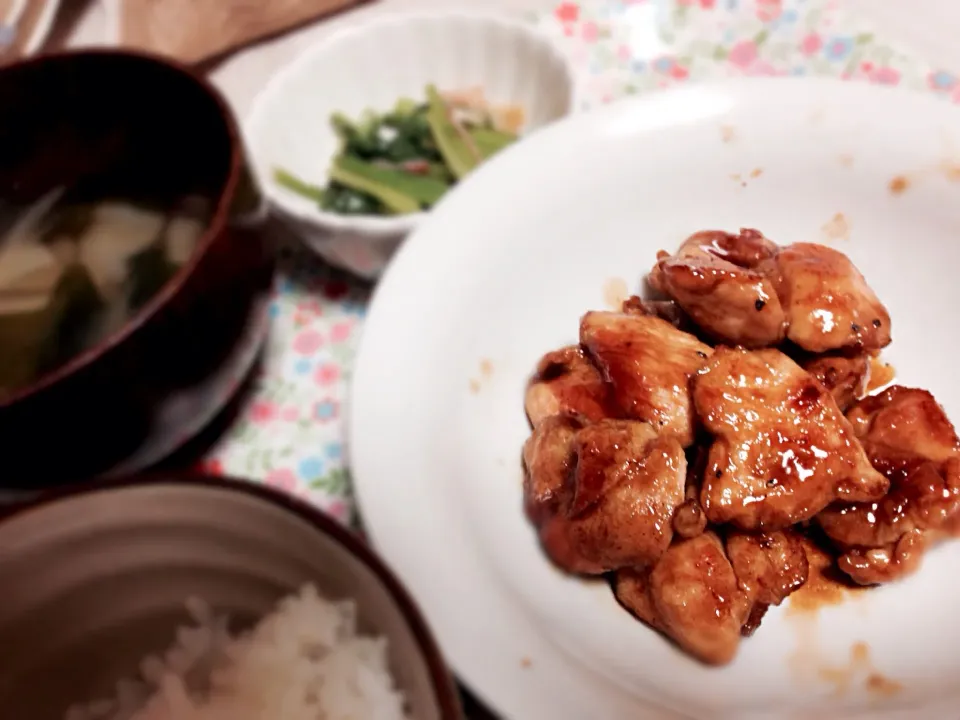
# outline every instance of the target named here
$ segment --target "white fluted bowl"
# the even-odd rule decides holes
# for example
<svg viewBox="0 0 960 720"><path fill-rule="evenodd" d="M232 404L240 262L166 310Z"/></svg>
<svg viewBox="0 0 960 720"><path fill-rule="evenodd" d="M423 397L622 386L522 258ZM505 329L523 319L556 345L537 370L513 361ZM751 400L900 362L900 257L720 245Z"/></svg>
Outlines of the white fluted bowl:
<svg viewBox="0 0 960 720"><path fill-rule="evenodd" d="M564 57L545 36L523 22L502 17L456 13L388 17L339 32L311 48L276 75L256 99L245 126L253 164L274 210L318 253L328 261L369 279L379 275L400 243L425 215L421 213L399 216L350 216L330 213L274 182L274 169L278 166L309 182L324 186L329 166L337 150L337 139L328 119L336 111L355 118L367 109L387 111L402 97L421 98L428 83L446 91L481 87L492 104L517 104L525 109L524 135L569 113L575 105L574 75Z"/></svg>

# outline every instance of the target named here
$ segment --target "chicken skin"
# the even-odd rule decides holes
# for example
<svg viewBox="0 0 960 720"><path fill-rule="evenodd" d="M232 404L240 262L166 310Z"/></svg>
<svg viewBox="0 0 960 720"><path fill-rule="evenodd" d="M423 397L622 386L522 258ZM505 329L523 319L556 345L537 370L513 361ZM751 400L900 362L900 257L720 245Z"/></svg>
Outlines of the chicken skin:
<svg viewBox="0 0 960 720"><path fill-rule="evenodd" d="M741 588L738 579L719 539L712 531L693 538L678 542L671 546L652 570L621 570L615 577L615 593L620 603L642 620L672 639L683 649L708 664L724 664L733 659L739 646L742 628L751 613L751 600Z"/></svg>
<svg viewBox="0 0 960 720"><path fill-rule="evenodd" d="M660 435L650 424L626 420L605 420L585 425L581 419L556 414L538 424L524 446L525 481L524 486L525 509L530 520L538 527L542 545L555 564L568 572L588 575L599 574L627 566L643 567L657 561L669 546L673 536L672 519L676 508L683 502L687 459L675 438Z"/></svg>
<svg viewBox="0 0 960 720"><path fill-rule="evenodd" d="M800 362L801 366L825 387L833 396L840 410L844 412L866 394L871 377L871 357L865 354L852 355L854 356L834 355L819 355Z"/></svg>
<svg viewBox="0 0 960 720"><path fill-rule="evenodd" d="M700 501L710 523L730 523L744 530L765 531L780 529L810 519L834 501L873 501L882 498L890 482L871 466L850 425L839 410L832 396L811 376L781 352L771 349L752 351L719 347L693 383L693 401L707 431L713 436Z"/></svg>
<svg viewBox="0 0 960 720"><path fill-rule="evenodd" d="M960 440L941 407L927 391L893 385L880 394L866 398L849 411L848 416L873 465L890 480L890 493L876 502L835 505L823 511L817 519L824 532L844 550L837 565L856 582L866 585L887 582L908 574L918 567L924 549L939 538L960 516Z"/></svg>
<svg viewBox="0 0 960 720"><path fill-rule="evenodd" d="M743 229L738 235L717 231L705 231L690 236L673 256L663 253L648 277L651 286L673 299L703 332L719 342L748 347L764 347L778 344L786 335L786 318L772 280L754 268L761 264L773 260L778 247L756 230Z"/></svg>
<svg viewBox="0 0 960 720"><path fill-rule="evenodd" d="M787 319L787 339L809 352L820 353L842 349L854 349L867 352L880 350L891 342L890 316L885 308L859 271L845 254L823 245L807 243L798 243L783 248L772 258L761 263L757 270L772 279Z"/></svg>
<svg viewBox="0 0 960 720"><path fill-rule="evenodd" d="M600 373L579 346L570 346L548 353L541 359L527 388L525 400L525 409L530 424L535 427L548 417L559 414L578 414L594 422L608 416L609 390Z"/></svg>
<svg viewBox="0 0 960 720"><path fill-rule="evenodd" d="M705 364L713 349L661 318L649 315L602 312L587 312L580 322L580 342L600 369L603 377L611 386L612 400L620 416L650 423L662 434L672 436L685 448L693 443L696 421L690 397L690 378Z"/></svg>

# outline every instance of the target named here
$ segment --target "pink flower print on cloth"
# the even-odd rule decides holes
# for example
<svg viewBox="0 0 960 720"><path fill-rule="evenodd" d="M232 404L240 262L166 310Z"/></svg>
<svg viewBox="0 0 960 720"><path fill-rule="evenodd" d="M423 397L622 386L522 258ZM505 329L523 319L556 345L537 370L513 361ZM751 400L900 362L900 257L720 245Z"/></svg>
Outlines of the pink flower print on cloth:
<svg viewBox="0 0 960 720"><path fill-rule="evenodd" d="M742 40L733 45L729 51L728 60L733 64L742 69L746 69L750 67L757 58L757 48L756 43L752 40Z"/></svg>
<svg viewBox="0 0 960 720"><path fill-rule="evenodd" d="M280 468L272 470L268 473L264 480L265 484L277 489L292 493L296 490L298 483L297 475L290 468Z"/></svg>
<svg viewBox="0 0 960 720"><path fill-rule="evenodd" d="M874 82L885 85L897 85L900 81L900 74L896 69L888 67L882 67L873 69L868 72L868 77Z"/></svg>
<svg viewBox="0 0 960 720"><path fill-rule="evenodd" d="M323 337L317 330L307 329L299 333L293 340L293 348L298 354L305 355L310 355L316 352L323 344Z"/></svg>
<svg viewBox="0 0 960 720"><path fill-rule="evenodd" d="M259 424L264 424L272 421L278 417L278 409L275 403L269 400L255 400L251 405L249 411L249 416L252 422Z"/></svg>
<svg viewBox="0 0 960 720"><path fill-rule="evenodd" d="M756 4L756 15L758 19L764 22L771 22L777 19L781 16L783 9L783 0L754 0Z"/></svg>
<svg viewBox="0 0 960 720"><path fill-rule="evenodd" d="M325 363L318 366L314 373L314 379L317 384L323 386L329 386L338 382L341 376L340 368L335 363Z"/></svg>
<svg viewBox="0 0 960 720"><path fill-rule="evenodd" d="M815 33L808 33L802 40L800 44L800 50L805 56L810 57L817 55L823 46L823 41L819 34Z"/></svg>
<svg viewBox="0 0 960 720"><path fill-rule="evenodd" d="M340 322L333 325L330 330L330 338L331 342L338 343L346 341L351 336L353 325L349 322Z"/></svg>
<svg viewBox="0 0 960 720"><path fill-rule="evenodd" d="M557 6L554 12L555 17L562 23L574 23L578 20L580 11L579 4L572 2L563 2Z"/></svg>

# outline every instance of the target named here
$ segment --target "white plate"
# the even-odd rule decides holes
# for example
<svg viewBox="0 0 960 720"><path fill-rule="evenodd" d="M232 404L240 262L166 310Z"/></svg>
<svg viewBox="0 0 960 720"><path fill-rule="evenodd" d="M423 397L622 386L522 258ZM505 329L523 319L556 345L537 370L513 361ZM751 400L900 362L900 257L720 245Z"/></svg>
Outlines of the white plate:
<svg viewBox="0 0 960 720"><path fill-rule="evenodd" d="M613 720L657 717L653 704L690 717L722 720L867 717L956 718L960 689L960 624L954 615L960 584L960 542L931 551L918 575L808 616L773 608L730 666L715 670L699 665L620 609L606 585L570 579L550 566L521 510L520 446L529 433L522 402L525 382L542 352L575 341L579 317L587 309L604 307L611 278L622 278L634 290L661 248L671 249L695 229L757 227L781 243L827 241L851 255L891 311L895 340L886 353L902 382L931 389L954 418L960 419L960 386L956 372L960 250L960 109L924 95L825 80L777 79L694 87L623 102L555 124L497 158L446 199L408 242L379 286L368 317L355 373L349 435L357 494L373 541L421 602L458 674L504 716L521 720ZM903 686L890 696L868 690L870 673ZM850 654L857 642L869 645L870 667L853 667ZM849 238L824 230L839 213L849 225ZM889 184L900 175L909 182L905 193L892 193Z"/></svg>

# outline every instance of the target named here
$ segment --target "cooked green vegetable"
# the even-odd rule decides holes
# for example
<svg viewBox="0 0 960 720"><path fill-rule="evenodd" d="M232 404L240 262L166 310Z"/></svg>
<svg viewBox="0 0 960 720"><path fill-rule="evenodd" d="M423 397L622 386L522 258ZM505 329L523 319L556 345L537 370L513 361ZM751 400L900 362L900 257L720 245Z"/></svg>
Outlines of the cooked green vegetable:
<svg viewBox="0 0 960 720"><path fill-rule="evenodd" d="M481 157L465 130L453 121L449 109L434 86L428 86L427 95L429 103L428 120L434 138L444 160L457 179L461 179L479 164Z"/></svg>
<svg viewBox="0 0 960 720"><path fill-rule="evenodd" d="M482 158L485 160L517 140L515 135L494 129L490 128L478 128L470 131L470 135L474 143Z"/></svg>
<svg viewBox="0 0 960 720"><path fill-rule="evenodd" d="M449 184L435 178L371 164L348 156L343 156L335 160L334 170L340 170L403 194L418 201L422 205L429 206L435 204L449 188ZM349 186L348 182L340 181Z"/></svg>
<svg viewBox="0 0 960 720"><path fill-rule="evenodd" d="M390 214L382 202L367 194L332 181L326 190L324 199L321 205L322 209L340 214L353 215L375 215Z"/></svg>
<svg viewBox="0 0 960 720"><path fill-rule="evenodd" d="M456 183L481 163L516 140L516 135L496 127L490 112L475 101L447 100L432 85L426 88L427 103L401 97L389 112L378 115L368 111L355 123L339 112L331 116L331 123L340 141L340 148L329 172L329 184L324 188L307 182L280 168L275 169L275 180L282 186L318 204L322 209L343 214L403 214L429 209Z"/></svg>
<svg viewBox="0 0 960 720"><path fill-rule="evenodd" d="M286 188L309 199L314 200L319 203L323 203L324 199L324 189L318 186L312 185L301 180L286 171L279 168L275 170L275 179L277 183Z"/></svg>
<svg viewBox="0 0 960 720"><path fill-rule="evenodd" d="M348 168L343 167L341 163L347 157L340 157L330 171L330 179L342 185L367 194L375 198L383 204L391 214L400 214L416 212L421 208L416 199L376 180Z"/></svg>

